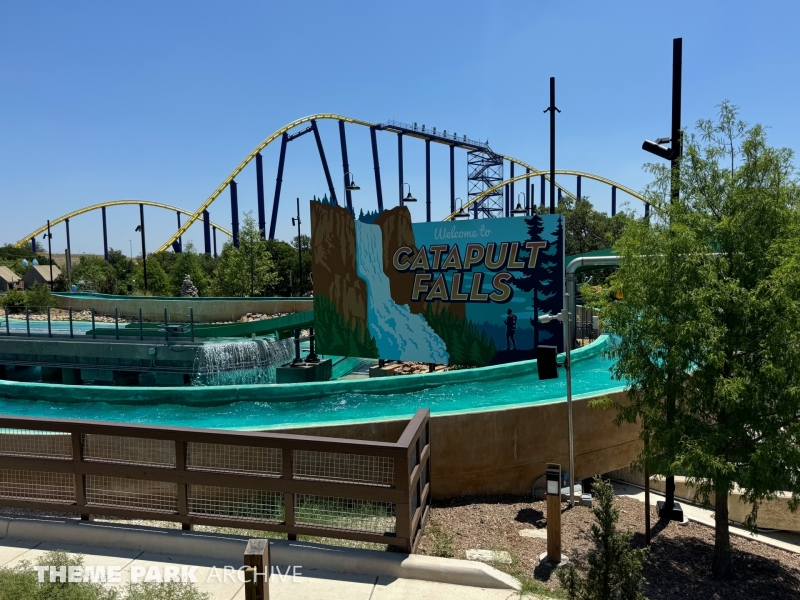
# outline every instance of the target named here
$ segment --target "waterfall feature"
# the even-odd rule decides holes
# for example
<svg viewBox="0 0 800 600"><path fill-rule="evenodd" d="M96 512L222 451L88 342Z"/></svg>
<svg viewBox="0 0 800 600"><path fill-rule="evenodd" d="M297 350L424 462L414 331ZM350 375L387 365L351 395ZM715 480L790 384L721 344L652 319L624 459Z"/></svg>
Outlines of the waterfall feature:
<svg viewBox="0 0 800 600"><path fill-rule="evenodd" d="M266 384L276 383L276 367L289 362L294 358L294 344L293 339L278 340L274 339L259 339L205 344L200 348L195 359L192 385L203 386Z"/></svg>
<svg viewBox="0 0 800 600"><path fill-rule="evenodd" d="M370 334L375 338L380 356L402 360L429 363L446 364L449 358L444 341L434 332L421 315L411 313L408 305L397 305L391 297L390 282L383 270L383 259L382 232L379 226L355 220L357 259L357 274L367 283L368 299L367 323Z"/></svg>

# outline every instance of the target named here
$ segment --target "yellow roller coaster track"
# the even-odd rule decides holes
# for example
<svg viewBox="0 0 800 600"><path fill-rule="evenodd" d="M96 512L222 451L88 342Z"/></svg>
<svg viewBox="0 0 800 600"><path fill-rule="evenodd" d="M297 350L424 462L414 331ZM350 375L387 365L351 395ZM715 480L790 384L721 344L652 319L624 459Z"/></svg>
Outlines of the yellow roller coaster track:
<svg viewBox="0 0 800 600"><path fill-rule="evenodd" d="M192 216L191 212L184 209L161 203L145 200L113 200L88 206L64 215L54 220L49 221L51 228L56 225L64 221L86 213L106 207L125 205L144 205L174 211L188 216ZM21 247L31 239L36 237L47 230L47 225L45 224L16 243L15 247ZM212 222L210 225L230 237L233 234L228 230Z"/></svg>
<svg viewBox="0 0 800 600"><path fill-rule="evenodd" d="M302 124L317 120L329 119L369 127L375 127L379 125L337 114L323 113L308 116L294 121L280 128L254 148L177 231L163 244L155 252L162 252L168 249L174 241L184 234L193 223L201 217L203 213L210 206L256 155L286 132ZM479 199L498 189L503 185L529 177L545 175L545 179L549 181L548 172L540 171L520 160L504 155L500 155L506 160L532 171L521 176L510 179L484 192L464 206L470 206ZM614 185L619 189L645 202L641 196L625 187L598 176L574 171L557 171L557 173L579 175L598 181ZM444 139L437 139L431 136L431 141L445 145L459 144L455 141L451 142ZM574 199L574 194L557 183L556 187L560 189L569 197ZM454 216L450 215L448 220Z"/></svg>
<svg viewBox="0 0 800 600"><path fill-rule="evenodd" d="M549 174L549 171L534 171L519 175L502 182L482 192L466 203L461 206L458 211L452 213L445 218L444 221L452 220L462 210L466 210L475 203L479 202L487 196L503 188L505 185L545 174ZM643 202L647 202L646 198L623 185L606 178L584 172L569 170L555 170L555 175L560 175L579 176L606 184L614 187L626 193ZM558 184L555 186L566 192L568 196L574 199L574 195L568 192ZM518 161L513 161L520 165ZM549 181L549 177L545 178Z"/></svg>

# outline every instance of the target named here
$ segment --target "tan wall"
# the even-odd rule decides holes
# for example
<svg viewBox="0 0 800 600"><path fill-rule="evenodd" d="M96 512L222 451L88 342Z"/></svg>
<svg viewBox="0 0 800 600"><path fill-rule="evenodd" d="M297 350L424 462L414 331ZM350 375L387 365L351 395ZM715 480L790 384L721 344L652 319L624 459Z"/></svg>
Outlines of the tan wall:
<svg viewBox="0 0 800 600"><path fill-rule="evenodd" d="M434 498L442 499L465 495L514 494L530 494L535 479L544 473L547 462L561 463L563 470L568 470L568 426L566 401L549 404L457 415L433 415L430 422L431 444L432 491ZM637 456L640 446L638 424L616 427L613 423L617 411L590 409L586 399L573 402L576 480L628 466ZM379 423L340 425L298 428L284 431L294 433L396 442L407 421L389 421ZM625 393L613 394L615 400L624 401Z"/></svg>
<svg viewBox="0 0 800 600"><path fill-rule="evenodd" d="M763 528L796 531L800 532L800 512L793 513L789 510L788 503L791 498L791 494L780 491L775 499L762 502L759 507L757 522L758 526ZM751 510L751 506L742 499L742 492L737 488L728 496L729 519L742 524ZM675 476L675 494L676 498L695 504L695 497L694 488L686 482L686 478L681 476ZM614 478L641 486L645 485L643 473L629 468L625 468L609 473ZM665 492L665 481L663 477L657 475L650 478L651 489L663 493ZM712 508L715 501L715 496L712 492L709 499Z"/></svg>
<svg viewBox="0 0 800 600"><path fill-rule="evenodd" d="M291 313L312 310L314 301L309 298L258 298L224 299L215 300L205 299L198 300L174 298L163 299L155 298L134 298L62 296L56 296L57 307L66 309L71 307L75 310L87 310L94 308L97 315L114 316L115 308L119 308L120 318L137 319L141 307L144 321L162 322L164 318L164 309L167 308L170 322L189 322L190 307L194 310L194 321L198 323L209 322L236 321L248 313L260 313L270 315L280 313Z"/></svg>

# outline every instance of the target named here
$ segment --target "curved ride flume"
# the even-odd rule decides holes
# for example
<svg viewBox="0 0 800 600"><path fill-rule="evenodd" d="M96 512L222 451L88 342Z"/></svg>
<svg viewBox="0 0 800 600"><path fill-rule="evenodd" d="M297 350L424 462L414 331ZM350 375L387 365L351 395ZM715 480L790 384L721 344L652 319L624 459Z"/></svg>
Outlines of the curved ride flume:
<svg viewBox="0 0 800 600"><path fill-rule="evenodd" d="M349 117L330 113L322 113L304 117L296 120L280 128L264 140L251 151L205 201L175 233L154 252L165 252L178 238L182 236L197 219L201 218L203 214L225 189L238 175L251 160L271 143L293 128L308 122L325 119L341 121L367 127L376 127L380 125ZM524 162L509 156L497 154L504 159L531 170L532 172L503 182L483 193L480 198L485 197L489 192L499 189L505 184L523 179L527 177L544 175L549 182L549 171L541 171ZM556 171L557 174L581 175L591 179L612 185L646 203L645 198L626 187L622 186L602 177L576 171ZM456 140L449 142L445 140L431 137L432 142L448 145L459 145ZM574 200L574 195L556 182L555 186ZM470 206L478 199L476 198L464 206ZM449 220L454 216L451 215L444 220Z"/></svg>
<svg viewBox="0 0 800 600"><path fill-rule="evenodd" d="M142 205L154 207L181 213L188 216L193 215L190 211L177 207L162 203L146 200L113 200L88 206L68 213L50 221L50 228L64 221L89 212L103 208L108 207L124 205ZM47 230L47 224L45 224L17 242L14 247L19 248ZM211 221L210 226L230 237L233 236L231 232L225 228Z"/></svg>
<svg viewBox="0 0 800 600"><path fill-rule="evenodd" d="M564 374L554 380L538 381L536 361L521 361L497 366L413 375L355 380L341 380L317 383L189 387L70 386L58 384L28 383L0 380L0 413L17 416L75 418L167 425L245 430L351 422L363 422L406 418L421 406L429 406L434 414L452 414L496 410L528 405L565 401L566 391ZM602 356L609 339L602 335L596 342L572 352L574 397L592 397L623 390L621 383L613 380L610 370L611 363Z"/></svg>

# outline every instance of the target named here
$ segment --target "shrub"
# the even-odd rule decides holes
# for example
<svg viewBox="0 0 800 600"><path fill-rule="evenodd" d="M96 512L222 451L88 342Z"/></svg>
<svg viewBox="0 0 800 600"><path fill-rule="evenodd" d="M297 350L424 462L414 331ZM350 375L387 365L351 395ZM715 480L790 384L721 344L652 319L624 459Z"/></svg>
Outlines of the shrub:
<svg viewBox="0 0 800 600"><path fill-rule="evenodd" d="M25 306L27 306L31 312L41 312L46 311L47 308L55 305L55 301L51 293L48 285L37 283L34 287L25 293Z"/></svg>
<svg viewBox="0 0 800 600"><path fill-rule="evenodd" d="M589 570L585 579L581 577L571 563L558 571L558 578L569 600L645 600L642 590L642 567L649 549L632 549L630 546L631 532L617 532L616 526L619 518L619 511L615 506L613 488L610 483L595 478L592 488L596 495L593 511L597 523L592 525L591 530L594 547L588 554Z"/></svg>
<svg viewBox="0 0 800 600"><path fill-rule="evenodd" d="M19 313L25 308L25 293L20 290L13 289L6 292L2 299L2 305L11 313Z"/></svg>

